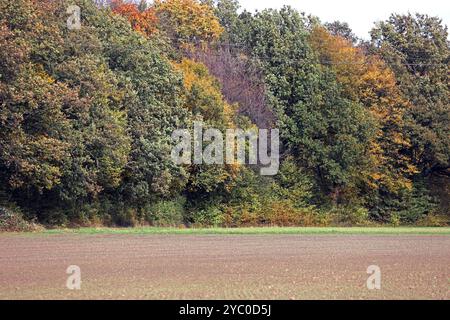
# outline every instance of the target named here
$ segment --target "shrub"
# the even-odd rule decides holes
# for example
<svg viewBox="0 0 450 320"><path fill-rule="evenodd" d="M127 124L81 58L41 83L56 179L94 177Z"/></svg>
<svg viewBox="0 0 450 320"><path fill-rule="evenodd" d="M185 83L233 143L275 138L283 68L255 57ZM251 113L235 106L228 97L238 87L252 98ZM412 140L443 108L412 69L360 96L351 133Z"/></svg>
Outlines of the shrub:
<svg viewBox="0 0 450 320"><path fill-rule="evenodd" d="M336 207L330 210L330 214L333 218L335 224L346 226L365 226L370 224L369 216L369 212L366 208L360 207L344 206L342 207Z"/></svg>
<svg viewBox="0 0 450 320"><path fill-rule="evenodd" d="M300 211L294 208L289 201L275 201L269 205L265 211L264 215L267 221L270 225L283 226L295 226L299 225L301 220Z"/></svg>
<svg viewBox="0 0 450 320"><path fill-rule="evenodd" d="M434 214L437 209L438 211L438 203L435 197L431 195L431 193L423 182L424 181L416 181L412 190L403 194L398 206L394 212L398 215L401 223L406 224L414 224L430 215Z"/></svg>
<svg viewBox="0 0 450 320"><path fill-rule="evenodd" d="M258 211L253 211L246 209L242 209L238 221L238 227L253 227L258 226L262 224L266 221L261 221L263 220L261 216Z"/></svg>
<svg viewBox="0 0 450 320"><path fill-rule="evenodd" d="M313 206L296 207L294 202L287 200L276 200L267 204L267 206L263 209L261 222L264 224L274 225L284 227L290 227L299 226L304 227L327 226L331 224L331 218L329 215L319 212Z"/></svg>
<svg viewBox="0 0 450 320"><path fill-rule="evenodd" d="M434 214L435 213L424 216L417 223L418 226L429 227L443 227L450 226L450 219L448 216L444 215Z"/></svg>
<svg viewBox="0 0 450 320"><path fill-rule="evenodd" d="M36 231L42 228L34 223L27 222L23 217L21 211L8 209L4 207L0 207L0 231L11 232L25 232Z"/></svg>
<svg viewBox="0 0 450 320"><path fill-rule="evenodd" d="M134 227L140 224L138 219L137 210L133 208L124 208L122 209L117 211L112 217L112 221L115 225L123 227Z"/></svg>
<svg viewBox="0 0 450 320"><path fill-rule="evenodd" d="M193 224L196 226L212 226L216 227L218 226L222 226L225 220L223 212L219 207L214 205L210 205L205 207L206 208L196 210L192 212L190 216Z"/></svg>
<svg viewBox="0 0 450 320"><path fill-rule="evenodd" d="M162 200L148 206L145 210L145 220L152 225L159 226L178 226L184 224L184 216L185 210L184 208L186 200L184 197L180 197L173 200Z"/></svg>
<svg viewBox="0 0 450 320"><path fill-rule="evenodd" d="M390 220L390 224L395 227L398 227L399 226L401 222L401 218L399 214L397 213L393 213L392 215L391 213Z"/></svg>

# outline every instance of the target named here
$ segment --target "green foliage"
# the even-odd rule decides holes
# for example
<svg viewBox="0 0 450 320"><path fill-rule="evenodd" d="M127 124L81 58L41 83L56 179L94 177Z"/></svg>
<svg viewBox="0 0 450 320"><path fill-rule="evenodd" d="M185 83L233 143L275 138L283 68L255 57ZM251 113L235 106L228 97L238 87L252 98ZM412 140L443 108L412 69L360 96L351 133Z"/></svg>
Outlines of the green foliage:
<svg viewBox="0 0 450 320"><path fill-rule="evenodd" d="M392 215L391 213L390 221L389 221L392 226L397 227L400 225L401 219L399 214L397 213L393 213Z"/></svg>
<svg viewBox="0 0 450 320"><path fill-rule="evenodd" d="M408 113L409 123L409 133L412 144L411 152L415 161L425 174L436 172L448 171L450 158L450 117L450 88L448 78L448 71L450 60L450 53L447 29L438 18L420 14L414 15L393 15L386 21L380 22L372 31L372 44L376 53L380 54L394 71L398 79L401 89L411 105Z"/></svg>
<svg viewBox="0 0 450 320"><path fill-rule="evenodd" d="M225 101L220 90L220 86L216 78L210 75L208 68L201 63L188 59L183 59L178 63L173 63L175 69L180 71L183 75L184 83L184 108L189 113L190 124L194 121L201 121L205 130L209 128L214 128L222 131L224 136L226 128L233 128L238 118L233 107ZM202 164L200 165L191 165L186 168L187 174L187 185L186 189L189 199L201 198L210 195L212 198L214 193L219 196L229 188L239 168L235 165L223 165L219 164L209 165Z"/></svg>
<svg viewBox="0 0 450 320"><path fill-rule="evenodd" d="M21 190L37 190L42 196L34 194L28 200L22 193L20 201L23 205L38 206L45 202L60 206L62 210L73 210L106 194L122 190L122 199L132 206L143 205L156 197L169 195L178 188L182 170L170 162L171 132L183 124L184 111L180 106L181 79L172 69L169 63L149 41L133 31L125 21L117 18L108 11L95 8L91 1L75 1L81 7L83 25L80 31L68 31L64 24L66 3L45 2L42 6L24 0L17 4L8 3L2 10L2 41L9 43L6 47L17 60L2 65L2 78L0 93L2 98L0 167L5 168L2 178L8 182L7 190L14 192Z"/></svg>
<svg viewBox="0 0 450 320"><path fill-rule="evenodd" d="M173 200L161 200L155 203L151 204L146 208L144 208L145 214L145 220L152 225L157 226L179 226L184 224L186 199L183 197L179 197Z"/></svg>
<svg viewBox="0 0 450 320"><path fill-rule="evenodd" d="M312 185L311 178L303 172L295 163L291 157L282 162L280 169L280 173L274 178L260 176L252 170L246 168L242 170L236 179L235 183L228 196L222 201L222 209L224 216L224 225L229 226L246 226L271 225L286 226L303 225L307 226L316 225L322 225L321 218L318 212L311 203L312 195Z"/></svg>
<svg viewBox="0 0 450 320"><path fill-rule="evenodd" d="M449 93L448 78L449 46L446 29L439 19L422 15L394 15L387 21L379 23L372 32L372 43L359 48L348 24L338 22L325 25L290 8L238 13L239 3L234 0L203 1L191 0L164 0L147 7L142 1L139 7L120 2L120 8L98 8L91 0L2 0L0 6L0 203L17 203L18 209L0 209L0 230L23 230L31 226L26 220L37 219L45 224L67 226L98 225L134 226L144 224L159 226L249 226L272 225L284 226L367 225L373 221L398 224L444 225L448 223L449 117ZM193 121L204 121L205 128L254 128L256 123L275 124L281 134L281 163L278 175L271 177L258 176L258 165L175 165L171 158L173 130L191 128ZM72 4L81 7L81 30L68 30L66 8ZM253 122L239 114L245 108L251 116L272 117ZM243 62L256 72L239 72ZM234 66L234 78L228 74L227 66ZM219 43L221 49L205 48ZM440 209L433 195L440 196ZM192 52L200 41L200 52Z"/></svg>
<svg viewBox="0 0 450 320"><path fill-rule="evenodd" d="M392 223L392 221L398 221L398 224L415 224L422 219L429 215L437 214L439 212L438 207L438 202L436 198L432 196L425 183L423 178L421 179L418 178L414 181L412 190L406 189L401 190L395 197L387 193L382 193L379 195L373 195L373 201L378 204L370 209L370 214L371 218L382 222Z"/></svg>
<svg viewBox="0 0 450 320"><path fill-rule="evenodd" d="M430 215L425 216L418 221L417 224L418 226L427 227L446 227L450 226L450 220L448 216L444 215L428 214Z"/></svg>
<svg viewBox="0 0 450 320"><path fill-rule="evenodd" d="M266 76L266 83L269 94L268 98L278 117L277 126L280 130L285 147L299 162L304 167L314 174L317 184L327 193L337 192L341 188L355 183L355 178L366 165L368 143L373 133L371 118L360 104L350 101L344 97L333 73L321 67L308 41L307 19L294 10L287 6L279 11L265 10L252 16L245 14L240 15L241 32L237 43L245 45L254 57L262 62Z"/></svg>
<svg viewBox="0 0 450 320"><path fill-rule="evenodd" d="M22 214L19 209L15 208L16 209L10 209L0 206L0 231L14 232L22 232L39 231L43 229L39 226L29 222L24 219Z"/></svg>
<svg viewBox="0 0 450 320"><path fill-rule="evenodd" d="M431 216L435 214L437 210L437 200L431 196L429 192L423 183L424 182L417 181L414 185L414 189L410 192L404 194L399 204L399 208L392 215L398 215L401 222L407 224L414 224L429 215Z"/></svg>
<svg viewBox="0 0 450 320"><path fill-rule="evenodd" d="M205 207L201 209L197 209L191 213L190 217L193 226L212 226L214 227L221 226L223 222L223 213L219 208L214 205L210 205Z"/></svg>
<svg viewBox="0 0 450 320"><path fill-rule="evenodd" d="M238 10L240 7L238 0L217 0L214 7L215 11L215 15L216 15L221 25L225 29L221 36L223 42L228 42L234 40L234 36L238 31L238 27L239 19Z"/></svg>
<svg viewBox="0 0 450 320"><path fill-rule="evenodd" d="M335 21L330 23L325 23L324 25L329 32L335 36L338 36L343 38L352 43L356 43L358 40L357 36L354 34L348 23L339 21Z"/></svg>
<svg viewBox="0 0 450 320"><path fill-rule="evenodd" d="M331 224L341 226L365 226L370 225L369 212L366 208L361 207L357 206L346 205L344 206L338 206L331 208L328 212L328 209L325 213L328 217Z"/></svg>

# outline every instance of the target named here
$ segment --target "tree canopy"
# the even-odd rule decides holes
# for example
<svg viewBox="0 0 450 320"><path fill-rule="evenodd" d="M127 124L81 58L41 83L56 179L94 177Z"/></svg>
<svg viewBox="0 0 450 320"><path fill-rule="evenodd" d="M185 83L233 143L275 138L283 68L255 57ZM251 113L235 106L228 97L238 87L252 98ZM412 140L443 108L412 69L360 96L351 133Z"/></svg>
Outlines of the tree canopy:
<svg viewBox="0 0 450 320"><path fill-rule="evenodd" d="M0 9L0 206L22 210L27 217L44 223L64 225L98 223L127 226L146 223L154 225L326 225L331 223L362 224L367 222L418 223L442 221L434 217L448 216L450 138L449 109L449 46L447 29L439 18L422 15L392 15L388 20L377 23L368 42L356 38L346 22L323 23L290 7L252 13L240 10L237 0L160 0L153 3L112 0L108 6L98 6L91 0L2 0ZM205 129L216 128L224 134L227 129L280 129L280 173L272 177L259 176L258 164L247 165L235 163L180 165L171 160L171 151L175 144L171 134L178 129L190 129L196 121L202 121ZM67 28L68 8L76 4L81 12L80 28Z"/></svg>

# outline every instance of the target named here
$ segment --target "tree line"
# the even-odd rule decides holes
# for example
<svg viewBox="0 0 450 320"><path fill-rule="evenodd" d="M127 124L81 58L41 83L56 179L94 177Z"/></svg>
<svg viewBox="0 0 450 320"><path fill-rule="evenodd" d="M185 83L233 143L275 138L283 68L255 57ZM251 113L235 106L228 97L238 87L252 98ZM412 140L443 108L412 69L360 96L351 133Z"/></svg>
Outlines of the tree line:
<svg viewBox="0 0 450 320"><path fill-rule="evenodd" d="M0 207L23 213L27 219L50 225L75 225L98 224L129 226L138 224L224 226L271 225L361 225L375 223L445 225L449 216L450 170L449 44L447 28L439 18L420 14L393 15L387 20L375 24L368 40L357 39L346 22L325 23L289 7L252 13L241 9L237 0L158 0L153 3L119 0L97 3L89 0L0 0ZM280 172L274 177L260 176L258 167L235 164L213 165L177 165L171 159L172 131L191 127L194 121L203 121L205 128L276 128L280 129L281 155ZM69 5L80 6L81 28L73 31L67 27Z"/></svg>

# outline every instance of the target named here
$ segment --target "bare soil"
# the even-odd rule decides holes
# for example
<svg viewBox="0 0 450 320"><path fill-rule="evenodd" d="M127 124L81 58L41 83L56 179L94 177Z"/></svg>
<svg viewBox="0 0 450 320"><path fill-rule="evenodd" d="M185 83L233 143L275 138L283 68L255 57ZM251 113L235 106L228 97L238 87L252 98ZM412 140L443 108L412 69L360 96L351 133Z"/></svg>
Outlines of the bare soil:
<svg viewBox="0 0 450 320"><path fill-rule="evenodd" d="M335 236L283 235L61 235L20 235L2 234L0 238L0 299L450 299L450 236L401 236L339 235ZM69 265L80 266L82 282L81 290L70 290L66 288L66 270ZM381 290L368 290L366 284L368 276L367 267L374 264L381 268Z"/></svg>

